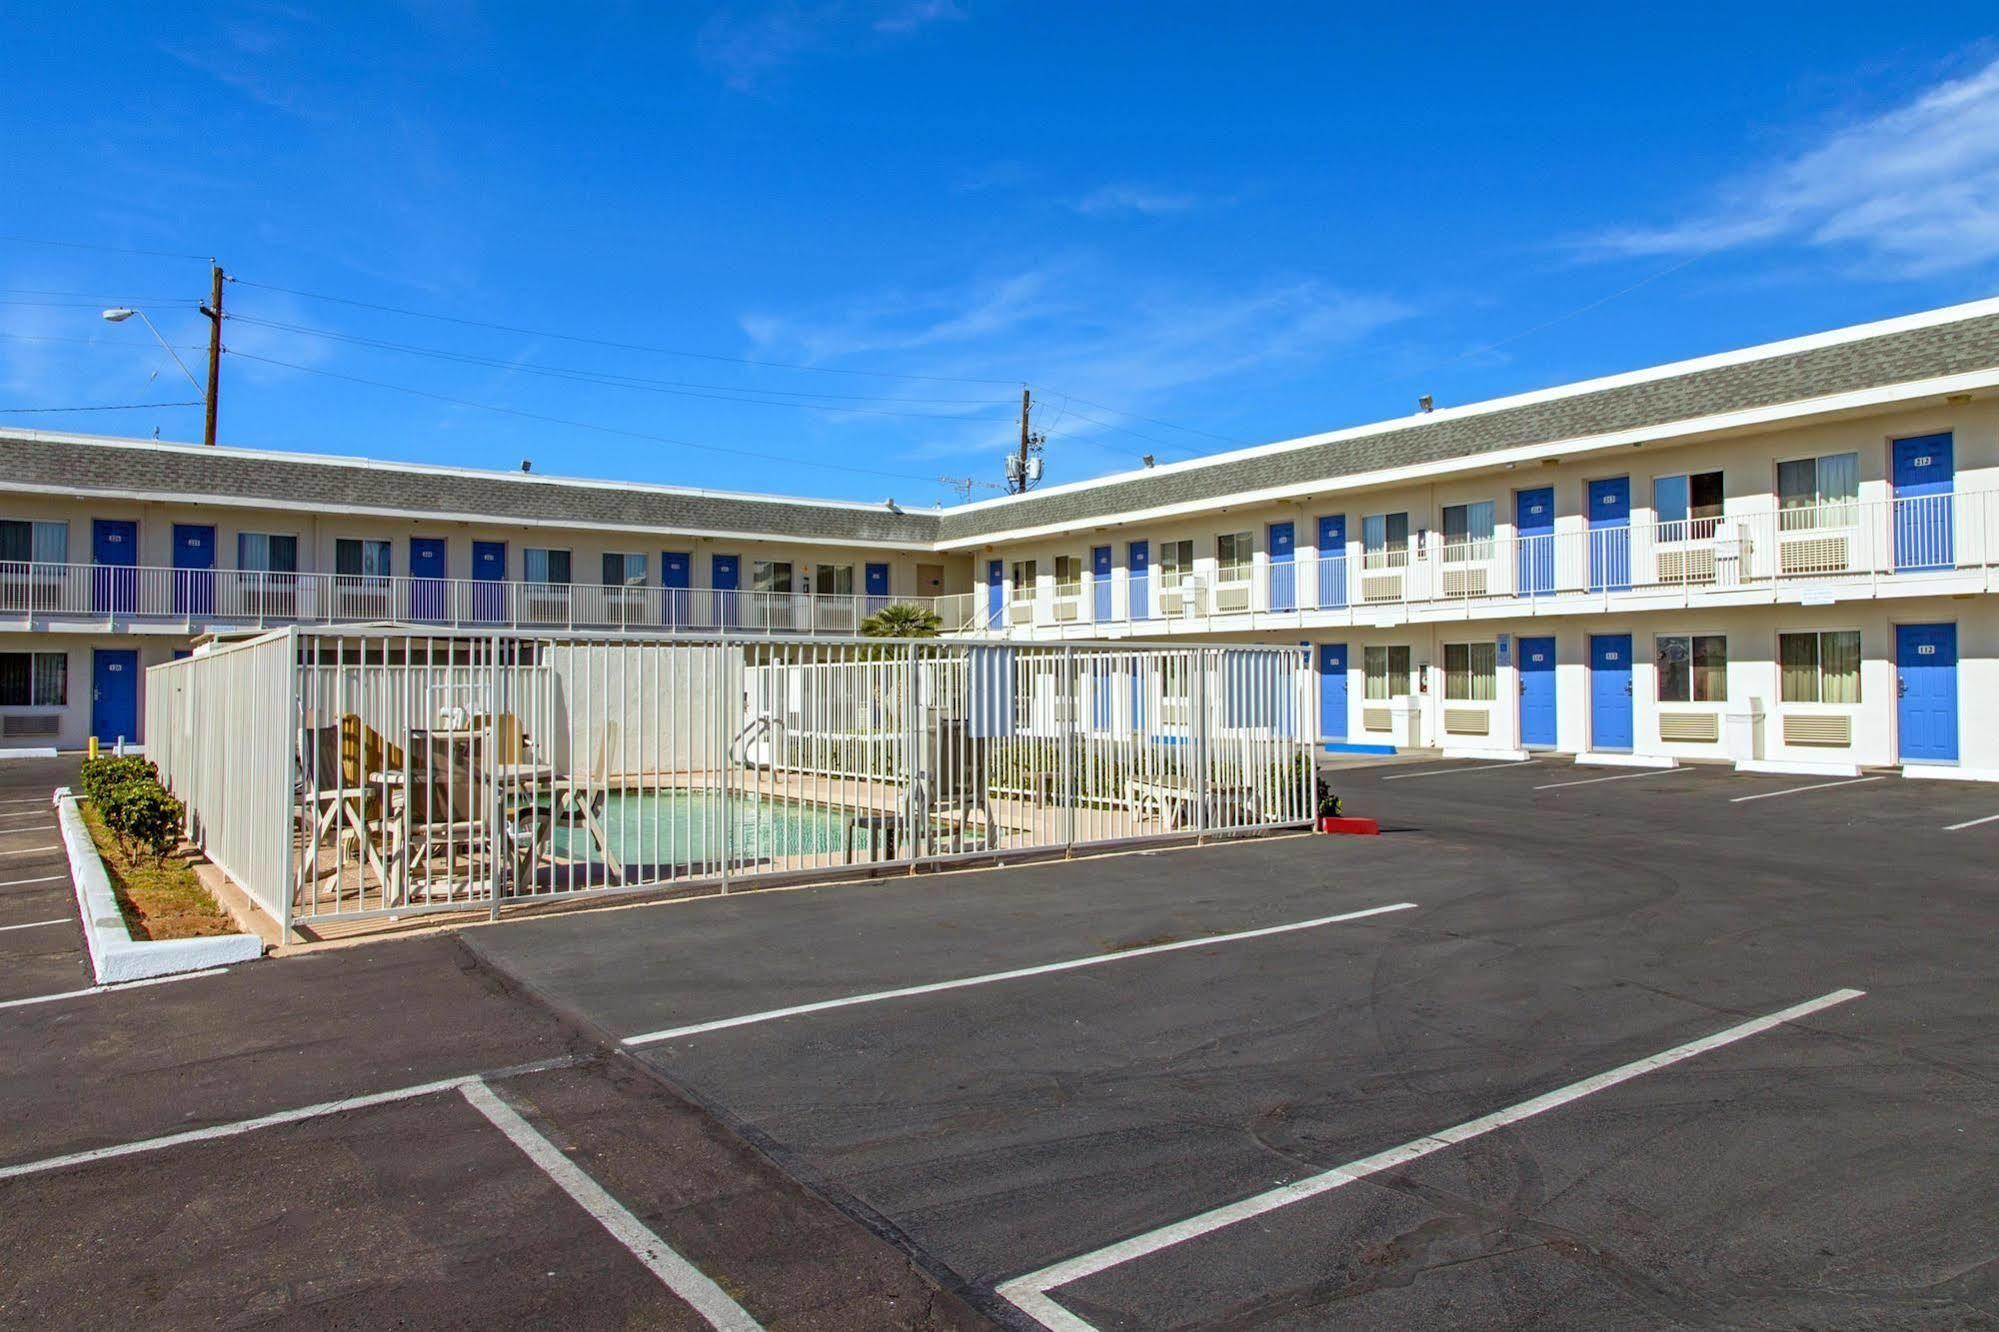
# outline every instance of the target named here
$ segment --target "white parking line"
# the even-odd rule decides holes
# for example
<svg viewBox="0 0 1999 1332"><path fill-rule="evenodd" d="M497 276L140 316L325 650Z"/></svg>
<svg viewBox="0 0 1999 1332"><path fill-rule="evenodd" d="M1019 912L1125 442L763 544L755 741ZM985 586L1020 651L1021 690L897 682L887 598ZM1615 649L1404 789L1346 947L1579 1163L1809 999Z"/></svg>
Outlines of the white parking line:
<svg viewBox="0 0 1999 1332"><path fill-rule="evenodd" d="M684 1259L482 1081L472 1078L458 1086L462 1096L525 1153L527 1157L673 1292L720 1332L761 1332L761 1325L717 1284Z"/></svg>
<svg viewBox="0 0 1999 1332"><path fill-rule="evenodd" d="M0 884L0 888L23 886L69 880L70 876L66 874L44 876L8 881Z"/></svg>
<svg viewBox="0 0 1999 1332"><path fill-rule="evenodd" d="M1471 766L1431 769L1385 776L1382 780L1386 781L1439 776L1490 770L1501 768L1517 768L1534 765L1537 761L1529 759Z"/></svg>
<svg viewBox="0 0 1999 1332"><path fill-rule="evenodd" d="M0 807L9 807L27 805L39 805L47 808L52 806L52 799L49 795L31 798L0 800Z"/></svg>
<svg viewBox="0 0 1999 1332"><path fill-rule="evenodd" d="M1943 830L1948 831L1955 831L1997 821L1999 821L1999 814L1995 814L1970 820L1960 823L1946 826Z"/></svg>
<svg viewBox="0 0 1999 1332"><path fill-rule="evenodd" d="M227 968L218 967L204 970L106 985L98 985L81 989L0 1001L0 1009L23 1007L83 997L89 997L179 981L222 974Z"/></svg>
<svg viewBox="0 0 1999 1332"><path fill-rule="evenodd" d="M42 853L62 850L60 844L50 844L7 850L0 850L0 856L16 856Z"/></svg>
<svg viewBox="0 0 1999 1332"><path fill-rule="evenodd" d="M306 1106L241 1120L0 1167L0 1180L41 1173L198 1142L241 1135L261 1129L454 1090L483 1077L510 1077L568 1067L582 1062L582 1056L565 1056L480 1075L466 1075Z"/></svg>
<svg viewBox="0 0 1999 1332"><path fill-rule="evenodd" d="M1117 1266L1391 1169L1682 1061L1863 996L1864 990L1844 989L1723 1030L1390 1149L1058 1263L999 1285L997 1292L1052 1332L1095 1332L1094 1326L1056 1303L1046 1292Z"/></svg>
<svg viewBox="0 0 1999 1332"><path fill-rule="evenodd" d="M1806 786L1731 798L1731 803L1740 803L1819 790L1884 780L1880 775L1815 784Z"/></svg>
<svg viewBox="0 0 1999 1332"><path fill-rule="evenodd" d="M1691 771L1691 768L1671 768L1649 769L1642 771L1609 776L1574 780L1537 786L1532 789L1539 791L1606 782L1661 776Z"/></svg>
<svg viewBox="0 0 1999 1332"><path fill-rule="evenodd" d="M0 820L29 820L50 817L50 815L41 810L21 810L16 812L6 813L0 813Z"/></svg>
<svg viewBox="0 0 1999 1332"><path fill-rule="evenodd" d="M59 924L67 923L68 918L55 918L47 920L10 925L0 927L0 932L19 930L42 927Z"/></svg>
<svg viewBox="0 0 1999 1332"><path fill-rule="evenodd" d="M1155 954L1290 933L1414 908L1416 903L1404 902L1269 927L1161 944L999 972L808 1003L624 1037L625 1046L638 1046L719 1030L851 1006L924 995L987 984L1102 965Z"/></svg>

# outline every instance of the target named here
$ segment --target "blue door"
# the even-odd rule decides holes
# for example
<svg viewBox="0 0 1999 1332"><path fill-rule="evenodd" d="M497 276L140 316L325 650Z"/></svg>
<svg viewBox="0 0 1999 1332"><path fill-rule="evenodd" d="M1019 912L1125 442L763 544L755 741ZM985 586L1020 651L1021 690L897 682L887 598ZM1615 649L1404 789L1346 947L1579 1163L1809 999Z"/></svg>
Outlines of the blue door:
<svg viewBox="0 0 1999 1332"><path fill-rule="evenodd" d="M214 611L214 572L216 553L216 528L210 525L174 524L173 529L173 612L183 616L208 616Z"/></svg>
<svg viewBox="0 0 1999 1332"><path fill-rule="evenodd" d="M1954 623L1897 625L1896 656L1898 683L1899 754L1903 762L1951 762L1959 757L1957 705L1957 627Z"/></svg>
<svg viewBox="0 0 1999 1332"><path fill-rule="evenodd" d="M495 623L507 621L507 547L505 542L474 542L472 550L474 588L473 593L473 616L481 622Z"/></svg>
<svg viewBox="0 0 1999 1332"><path fill-rule="evenodd" d="M1318 651L1320 714L1319 732L1322 741L1344 741L1348 734L1348 701L1347 644L1321 644Z"/></svg>
<svg viewBox="0 0 1999 1332"><path fill-rule="evenodd" d="M738 622L738 611L740 579L740 555L718 555L711 556L711 580L714 621L719 627L734 627Z"/></svg>
<svg viewBox="0 0 1999 1332"><path fill-rule="evenodd" d="M1294 556L1295 528L1292 522L1270 523L1267 528L1267 545L1269 565L1269 608L1273 611L1293 611L1297 605Z"/></svg>
<svg viewBox="0 0 1999 1332"><path fill-rule="evenodd" d="M691 552L662 551L661 555L662 623L670 627L680 627L691 623L690 587L691 583Z"/></svg>
<svg viewBox="0 0 1999 1332"><path fill-rule="evenodd" d="M1589 482L1588 489L1589 584L1591 590L1624 590L1631 586L1629 514L1630 510L1630 484L1628 476Z"/></svg>
<svg viewBox="0 0 1999 1332"><path fill-rule="evenodd" d="M93 561L97 568L93 570L93 611L106 614L130 613L136 606L137 523L130 520L100 520L93 520Z"/></svg>
<svg viewBox="0 0 1999 1332"><path fill-rule="evenodd" d="M989 560L987 576L987 593L988 627L997 628L1002 625L1004 612L1004 561L997 559Z"/></svg>
<svg viewBox="0 0 1999 1332"><path fill-rule="evenodd" d="M890 566L885 563L867 563L864 569L864 579L867 613L872 614L878 611L889 602Z"/></svg>
<svg viewBox="0 0 1999 1332"><path fill-rule="evenodd" d="M1552 637L1522 637L1517 644L1520 679L1520 727L1522 747L1553 748L1557 743L1556 640Z"/></svg>
<svg viewBox="0 0 1999 1332"><path fill-rule="evenodd" d="M1895 570L1899 571L1954 568L1954 443L1952 434L1943 434L1895 440L1892 447L1892 474L1894 509Z"/></svg>
<svg viewBox="0 0 1999 1332"><path fill-rule="evenodd" d="M1344 515L1320 516L1317 527L1318 582L1318 606L1322 608L1342 608L1348 604L1347 587L1346 527Z"/></svg>
<svg viewBox="0 0 1999 1332"><path fill-rule="evenodd" d="M1093 584L1093 617L1096 622L1109 622L1112 618L1112 548L1106 545L1091 548L1091 565Z"/></svg>
<svg viewBox="0 0 1999 1332"><path fill-rule="evenodd" d="M139 675L136 649L95 649L93 656L93 696L92 723L93 733L101 744L114 744L120 737L132 742L138 739L137 709Z"/></svg>
<svg viewBox="0 0 1999 1332"><path fill-rule="evenodd" d="M1551 593L1555 586L1554 492L1551 487L1516 491L1515 526L1517 547L1516 590L1517 595L1541 595Z"/></svg>
<svg viewBox="0 0 1999 1332"><path fill-rule="evenodd" d="M447 589L448 565L446 539L433 537L411 537L409 544L409 615L415 621L441 622L447 619Z"/></svg>
<svg viewBox="0 0 1999 1332"><path fill-rule="evenodd" d="M1149 542L1135 541L1128 545L1128 619L1139 620L1148 618L1150 613L1149 564Z"/></svg>
<svg viewBox="0 0 1999 1332"><path fill-rule="evenodd" d="M1590 748L1594 750L1629 750L1633 747L1632 638L1629 634L1617 635L1591 635L1590 640Z"/></svg>

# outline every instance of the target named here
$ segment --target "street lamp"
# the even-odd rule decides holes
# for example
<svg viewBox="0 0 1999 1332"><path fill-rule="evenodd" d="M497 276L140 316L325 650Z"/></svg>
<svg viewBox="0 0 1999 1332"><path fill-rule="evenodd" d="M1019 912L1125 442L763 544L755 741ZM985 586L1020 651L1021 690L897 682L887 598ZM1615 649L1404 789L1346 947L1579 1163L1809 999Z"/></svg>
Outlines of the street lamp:
<svg viewBox="0 0 1999 1332"><path fill-rule="evenodd" d="M195 378L174 349L164 338L143 311L124 307L113 307L102 311L102 319L112 323L122 323L136 316L142 321L162 347L172 358L194 389L205 397L203 387Z"/></svg>
<svg viewBox="0 0 1999 1332"><path fill-rule="evenodd" d="M166 341L143 311L126 307L113 307L101 311L102 318L111 323L122 323L136 315L147 327L200 395L205 406L203 445L213 446L216 441L221 350L221 337L224 273L218 262L210 266L212 283L210 301L200 307L201 313L211 321L206 389L199 383L171 345Z"/></svg>

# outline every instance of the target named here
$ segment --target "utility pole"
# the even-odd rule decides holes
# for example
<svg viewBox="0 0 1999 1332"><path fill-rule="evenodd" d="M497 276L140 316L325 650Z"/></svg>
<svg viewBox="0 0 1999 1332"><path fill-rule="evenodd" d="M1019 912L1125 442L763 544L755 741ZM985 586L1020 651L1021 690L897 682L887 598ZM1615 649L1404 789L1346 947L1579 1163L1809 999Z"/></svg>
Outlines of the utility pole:
<svg viewBox="0 0 1999 1332"><path fill-rule="evenodd" d="M205 403L204 445L213 447L216 443L223 306L224 273L218 263L212 263L212 286L210 302L201 307L201 312L211 320Z"/></svg>
<svg viewBox="0 0 1999 1332"><path fill-rule="evenodd" d="M1042 467L1040 455L1045 436L1031 432L1030 422L1032 403L1030 388L1023 386L1020 422L1020 441L1017 456L1009 457L1005 468L1008 493L1023 494L1041 479Z"/></svg>

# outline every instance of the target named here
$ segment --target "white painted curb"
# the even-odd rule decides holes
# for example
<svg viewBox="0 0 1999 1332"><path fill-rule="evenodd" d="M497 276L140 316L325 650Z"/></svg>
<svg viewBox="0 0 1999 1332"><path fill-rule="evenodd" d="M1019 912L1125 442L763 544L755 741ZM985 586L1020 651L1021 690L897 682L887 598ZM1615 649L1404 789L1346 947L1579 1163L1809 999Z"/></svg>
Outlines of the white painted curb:
<svg viewBox="0 0 1999 1332"><path fill-rule="evenodd" d="M12 748L0 749L0 761L53 758L59 757L56 747L34 747L32 748Z"/></svg>
<svg viewBox="0 0 1999 1332"><path fill-rule="evenodd" d="M1905 764L1902 768L1902 776L1906 779L1984 782L1999 782L1999 769L1969 769L1944 765Z"/></svg>
<svg viewBox="0 0 1999 1332"><path fill-rule="evenodd" d="M76 797L66 788L56 788L54 800L96 980L98 984L113 984L226 966L259 958L263 951L263 941L253 934L236 934L177 940L135 940L130 937L106 871L81 816Z"/></svg>
<svg viewBox="0 0 1999 1332"><path fill-rule="evenodd" d="M1576 755L1574 762L1578 766L1626 767L1667 769L1679 766L1678 760L1670 756L1615 752L1591 752L1587 751Z"/></svg>
<svg viewBox="0 0 1999 1332"><path fill-rule="evenodd" d="M1862 774L1859 764L1828 761L1785 760L1738 760L1735 766L1738 772L1781 775L1818 776L1856 778Z"/></svg>

